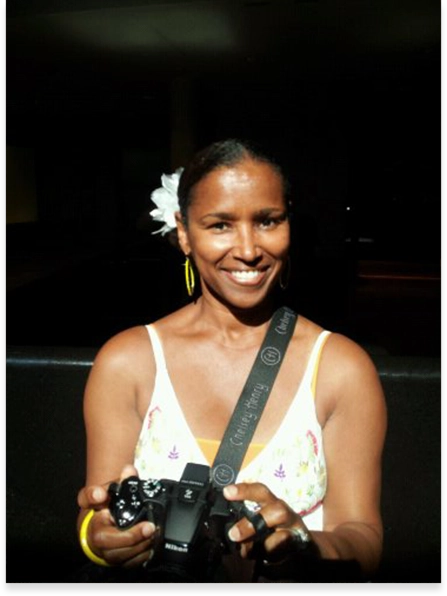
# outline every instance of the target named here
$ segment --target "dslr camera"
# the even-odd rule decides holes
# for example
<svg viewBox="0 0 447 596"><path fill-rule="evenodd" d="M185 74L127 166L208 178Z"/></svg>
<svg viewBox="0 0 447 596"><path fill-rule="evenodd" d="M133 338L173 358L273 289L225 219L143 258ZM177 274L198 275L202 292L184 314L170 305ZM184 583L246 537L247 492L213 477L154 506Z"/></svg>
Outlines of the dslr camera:
<svg viewBox="0 0 447 596"><path fill-rule="evenodd" d="M179 482L167 479L157 480L142 480L135 476L130 477L119 483L112 483L109 488L110 501L109 507L117 527L124 530L142 521L152 521L160 532L154 548L154 555L145 567L146 580L156 582L204 582L219 581L219 570L223 555L230 553L234 547L226 536L231 526L248 512L241 501L230 502L225 499L221 490L212 485L209 466L199 464L187 463Z"/></svg>

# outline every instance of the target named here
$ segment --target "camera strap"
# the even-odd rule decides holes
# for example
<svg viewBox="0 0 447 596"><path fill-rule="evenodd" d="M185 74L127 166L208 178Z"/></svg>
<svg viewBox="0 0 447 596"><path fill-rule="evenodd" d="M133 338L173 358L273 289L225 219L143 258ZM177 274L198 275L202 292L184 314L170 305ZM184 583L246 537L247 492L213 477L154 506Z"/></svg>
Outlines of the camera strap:
<svg viewBox="0 0 447 596"><path fill-rule="evenodd" d="M294 311L287 307L281 307L274 313L265 337L233 413L213 463L211 477L213 485L221 488L235 481L247 450L266 403L283 360L284 355L294 330L298 316Z"/></svg>

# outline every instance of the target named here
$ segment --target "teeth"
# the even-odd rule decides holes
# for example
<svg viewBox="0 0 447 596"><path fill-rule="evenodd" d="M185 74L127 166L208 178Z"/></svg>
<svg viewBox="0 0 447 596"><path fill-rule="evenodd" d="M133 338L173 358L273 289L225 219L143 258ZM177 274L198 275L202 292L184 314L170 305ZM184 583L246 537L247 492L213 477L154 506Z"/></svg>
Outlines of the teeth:
<svg viewBox="0 0 447 596"><path fill-rule="evenodd" d="M233 276L237 279L241 281L247 281L252 280L259 276L260 272L256 270L248 270L246 271L233 271L231 272Z"/></svg>

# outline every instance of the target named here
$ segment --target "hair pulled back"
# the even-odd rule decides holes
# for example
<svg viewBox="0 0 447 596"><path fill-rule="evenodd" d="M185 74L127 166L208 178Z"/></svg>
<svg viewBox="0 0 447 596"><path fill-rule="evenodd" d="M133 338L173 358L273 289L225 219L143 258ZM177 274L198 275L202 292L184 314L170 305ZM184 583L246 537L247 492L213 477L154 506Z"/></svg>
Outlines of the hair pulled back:
<svg viewBox="0 0 447 596"><path fill-rule="evenodd" d="M206 175L219 168L233 166L247 159L268 164L276 171L282 182L285 199L288 189L288 185L283 172L279 165L274 160L258 147L254 143L234 138L230 138L222 141L215 142L198 152L192 159L185 168L180 178L178 190L178 196L181 215L186 223L188 209L193 197L193 192L195 187Z"/></svg>

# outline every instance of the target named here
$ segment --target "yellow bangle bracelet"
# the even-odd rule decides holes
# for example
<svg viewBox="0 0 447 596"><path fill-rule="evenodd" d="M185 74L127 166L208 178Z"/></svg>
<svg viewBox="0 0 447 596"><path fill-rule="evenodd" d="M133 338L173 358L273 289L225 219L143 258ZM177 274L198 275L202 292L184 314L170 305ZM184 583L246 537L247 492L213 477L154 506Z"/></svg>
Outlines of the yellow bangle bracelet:
<svg viewBox="0 0 447 596"><path fill-rule="evenodd" d="M82 522L80 530L79 538L82 549L85 555L93 562L101 566L109 567L111 565L103 559L97 556L91 549L88 544L87 537L88 527L91 520L95 512L92 508L85 517Z"/></svg>

